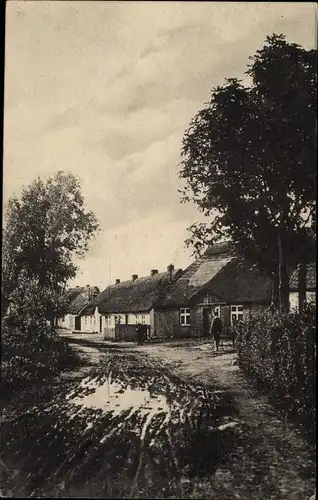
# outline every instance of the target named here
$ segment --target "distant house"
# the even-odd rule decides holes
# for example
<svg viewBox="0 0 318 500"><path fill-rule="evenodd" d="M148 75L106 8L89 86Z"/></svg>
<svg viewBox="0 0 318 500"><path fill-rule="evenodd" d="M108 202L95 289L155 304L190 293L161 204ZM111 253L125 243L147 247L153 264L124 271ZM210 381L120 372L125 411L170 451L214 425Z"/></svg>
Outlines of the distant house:
<svg viewBox="0 0 318 500"><path fill-rule="evenodd" d="M98 331L98 324L94 330L95 325L87 325L83 320L80 314L85 307L95 296L99 294L99 289L94 286L92 287L88 285L85 287L80 287L70 288L66 293L68 305L65 315L57 319L57 325L59 328L63 328L74 331Z"/></svg>
<svg viewBox="0 0 318 500"><path fill-rule="evenodd" d="M137 274L132 276L131 280L121 282L118 278L114 284L109 286L81 310L82 325L98 325L98 331L104 335L104 338L111 339L116 339L133 340L136 336L136 323L147 324L150 336L154 335L154 311L156 304L164 292L167 286L174 282L182 272L181 270L175 270L173 265L169 265L166 272L159 273L155 268L151 271L149 276L138 278Z"/></svg>
<svg viewBox="0 0 318 500"><path fill-rule="evenodd" d="M305 281L306 295L306 302L316 301L316 263L311 263L306 265L306 277ZM290 280L289 291L289 295L290 309L298 309L299 301L299 289L298 280L299 266L293 273Z"/></svg>
<svg viewBox="0 0 318 500"><path fill-rule="evenodd" d="M216 312L223 322L225 329L231 325L235 319L244 319L255 311L269 307L271 300L272 282L255 265L251 265L239 256L230 254L228 245L224 242L207 250L203 256L192 263L173 284L167 287L164 294L156 305L153 327L156 337L165 337L208 336L213 314Z"/></svg>

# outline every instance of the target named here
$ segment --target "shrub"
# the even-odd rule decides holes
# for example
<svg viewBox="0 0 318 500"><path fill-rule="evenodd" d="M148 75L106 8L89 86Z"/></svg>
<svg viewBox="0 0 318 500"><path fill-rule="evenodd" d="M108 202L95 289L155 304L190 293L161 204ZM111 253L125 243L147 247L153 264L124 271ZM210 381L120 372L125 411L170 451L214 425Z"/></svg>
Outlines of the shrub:
<svg viewBox="0 0 318 500"><path fill-rule="evenodd" d="M267 311L253 315L243 326L237 342L239 365L247 375L268 391L279 404L286 414L296 420L298 424L312 436L315 434L316 384L316 314L314 305L310 305L302 315L295 312L284 314Z"/></svg>
<svg viewBox="0 0 318 500"><path fill-rule="evenodd" d="M29 385L36 382L42 381L64 369L71 368L79 363L79 359L65 340L61 339L57 336L56 332L44 323L35 325L26 331L21 329L15 322L5 319L2 323L1 358L1 383L3 394L9 396L14 392L23 389Z"/></svg>

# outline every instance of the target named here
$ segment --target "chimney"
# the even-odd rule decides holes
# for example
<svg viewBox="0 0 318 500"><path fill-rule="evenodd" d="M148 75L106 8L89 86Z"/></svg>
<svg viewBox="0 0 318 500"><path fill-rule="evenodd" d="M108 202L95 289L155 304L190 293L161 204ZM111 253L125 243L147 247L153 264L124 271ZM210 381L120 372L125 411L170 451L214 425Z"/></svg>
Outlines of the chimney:
<svg viewBox="0 0 318 500"><path fill-rule="evenodd" d="M175 265L171 264L167 266L167 270L169 274L170 282L172 282L172 275L174 270L174 266Z"/></svg>
<svg viewBox="0 0 318 500"><path fill-rule="evenodd" d="M132 276L132 281L135 281L138 277L138 275L134 274Z"/></svg>
<svg viewBox="0 0 318 500"><path fill-rule="evenodd" d="M154 275L158 274L158 270L156 269L152 269L151 272L151 276L156 276Z"/></svg>
<svg viewBox="0 0 318 500"><path fill-rule="evenodd" d="M120 283L120 279L116 279L115 284L119 284Z"/></svg>

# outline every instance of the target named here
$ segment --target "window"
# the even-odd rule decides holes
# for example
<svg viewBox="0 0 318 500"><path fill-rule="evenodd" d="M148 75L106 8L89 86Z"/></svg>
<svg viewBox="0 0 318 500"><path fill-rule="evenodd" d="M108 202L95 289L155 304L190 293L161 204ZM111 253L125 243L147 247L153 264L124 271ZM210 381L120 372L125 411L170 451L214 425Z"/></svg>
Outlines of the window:
<svg viewBox="0 0 318 500"><path fill-rule="evenodd" d="M85 326L87 323L87 316L84 316L85 320L84 318Z"/></svg>
<svg viewBox="0 0 318 500"><path fill-rule="evenodd" d="M141 323L144 324L145 324L145 315L142 315L141 318Z"/></svg>
<svg viewBox="0 0 318 500"><path fill-rule="evenodd" d="M241 305L234 305L232 306L231 307L231 324L232 326L235 321L243 320L243 306Z"/></svg>
<svg viewBox="0 0 318 500"><path fill-rule="evenodd" d="M183 326L189 326L190 324L190 309L188 308L182 308L184 309L180 309L180 325Z"/></svg>

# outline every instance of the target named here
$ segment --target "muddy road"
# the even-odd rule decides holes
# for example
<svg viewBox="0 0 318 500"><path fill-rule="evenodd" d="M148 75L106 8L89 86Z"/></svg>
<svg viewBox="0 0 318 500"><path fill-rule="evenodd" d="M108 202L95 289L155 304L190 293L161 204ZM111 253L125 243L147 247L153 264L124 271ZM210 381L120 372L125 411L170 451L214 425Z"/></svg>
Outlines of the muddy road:
<svg viewBox="0 0 318 500"><path fill-rule="evenodd" d="M4 413L1 442L2 470L1 489L4 496L15 497L176 498L252 499L271 499L275 500L309 498L314 488L314 465L311 451L292 428L287 428L272 409L242 386L233 353L224 345L218 356L212 352L211 345L194 343L144 346L104 344L98 338L72 337L72 345L80 351L86 361L83 369L68 375L16 402L15 407Z"/></svg>

